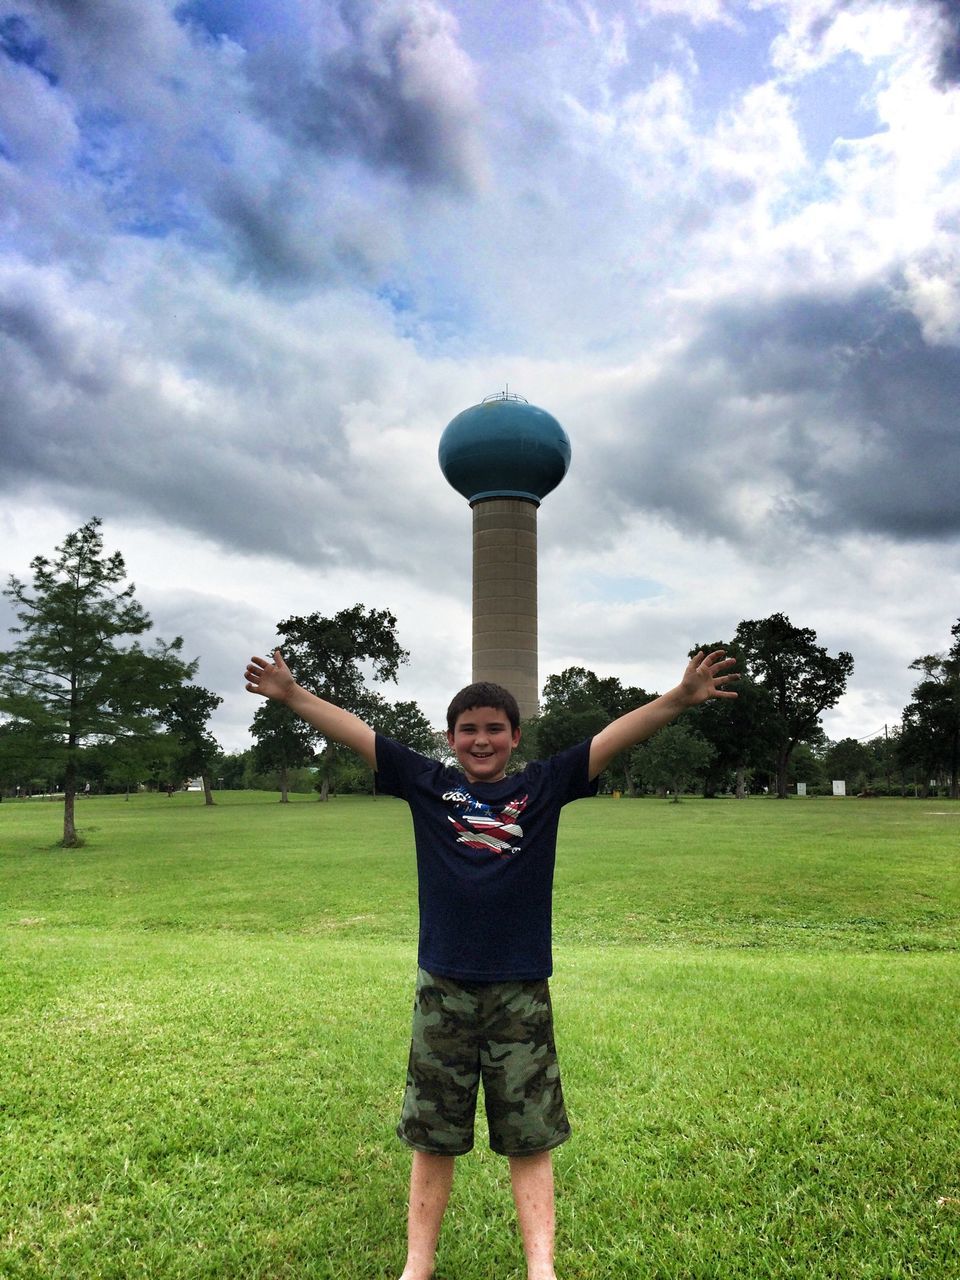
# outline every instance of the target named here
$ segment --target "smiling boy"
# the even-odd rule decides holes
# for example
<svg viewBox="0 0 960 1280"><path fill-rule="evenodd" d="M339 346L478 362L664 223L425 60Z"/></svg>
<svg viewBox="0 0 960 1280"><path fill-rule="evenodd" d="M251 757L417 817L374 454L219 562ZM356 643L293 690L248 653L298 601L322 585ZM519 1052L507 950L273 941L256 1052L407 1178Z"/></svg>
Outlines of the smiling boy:
<svg viewBox="0 0 960 1280"><path fill-rule="evenodd" d="M413 1149L408 1218L408 1254L401 1280L429 1280L453 1176L454 1158L471 1149L479 1084L482 1078L491 1147L508 1158L529 1280L554 1280L554 1205L551 1151L570 1136L555 1049L550 1001L552 884L560 809L571 801L595 794L598 776L614 756L646 739L686 709L714 697L735 698L724 686L736 677L722 651L692 657L677 688L613 721L592 739L510 775L506 768L520 740L519 710L512 694L497 685L480 682L459 691L448 708L447 739L460 768L430 759L380 735L359 718L297 686L278 650L271 662L255 656L246 669L246 690L283 702L326 737L350 747L376 771L378 790L405 799L411 810L417 854L420 920L417 978L410 1055L398 1136Z"/></svg>
<svg viewBox="0 0 960 1280"><path fill-rule="evenodd" d="M492 781L503 777L512 752L519 745L520 735L519 727L514 727L505 710L499 707L485 706L468 708L456 720L452 730L448 730L448 740L468 781L475 782ZM500 700L504 691L495 686L491 686ZM481 692L472 692L470 697L485 695Z"/></svg>

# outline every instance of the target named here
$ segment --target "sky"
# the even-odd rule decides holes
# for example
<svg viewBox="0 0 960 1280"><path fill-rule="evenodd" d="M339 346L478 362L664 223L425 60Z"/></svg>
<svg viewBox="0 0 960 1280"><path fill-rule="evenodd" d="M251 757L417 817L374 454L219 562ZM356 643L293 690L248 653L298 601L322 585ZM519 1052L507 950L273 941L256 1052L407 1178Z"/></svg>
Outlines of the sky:
<svg viewBox="0 0 960 1280"><path fill-rule="evenodd" d="M453 692L470 680L470 509L439 473L436 446L448 420L506 385L559 418L572 441L571 471L540 508L540 679L574 664L656 691L675 685L692 644L731 637L739 621L783 613L856 662L845 696L823 721L830 738L867 738L897 724L914 682L913 659L946 649L960 606L960 5L954 0L182 0L0 0L0 578L19 575L93 515L103 518L106 551L120 550L158 637L182 636L200 683L224 697L211 726L226 750L243 749L257 701L242 689L246 658L271 648L279 619L362 604L392 610L410 660L384 696L416 700L437 725ZM14 617L1 601L0 639Z"/></svg>

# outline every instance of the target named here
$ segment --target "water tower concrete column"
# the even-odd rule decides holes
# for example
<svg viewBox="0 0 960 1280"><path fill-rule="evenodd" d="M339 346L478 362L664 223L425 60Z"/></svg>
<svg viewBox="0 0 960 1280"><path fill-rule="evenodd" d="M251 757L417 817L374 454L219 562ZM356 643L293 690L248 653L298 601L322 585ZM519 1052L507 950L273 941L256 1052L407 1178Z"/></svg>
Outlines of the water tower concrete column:
<svg viewBox="0 0 960 1280"><path fill-rule="evenodd" d="M444 430L439 447L440 466L449 482L469 501L473 512L473 681L494 681L514 692L524 719L538 710L537 511L542 499L558 485L569 467L570 442L556 418L516 395L504 392L490 397L457 415Z"/></svg>
<svg viewBox="0 0 960 1280"><path fill-rule="evenodd" d="M491 680L513 691L525 718L537 712L538 699L537 506L523 499L495 498L473 504L473 681Z"/></svg>

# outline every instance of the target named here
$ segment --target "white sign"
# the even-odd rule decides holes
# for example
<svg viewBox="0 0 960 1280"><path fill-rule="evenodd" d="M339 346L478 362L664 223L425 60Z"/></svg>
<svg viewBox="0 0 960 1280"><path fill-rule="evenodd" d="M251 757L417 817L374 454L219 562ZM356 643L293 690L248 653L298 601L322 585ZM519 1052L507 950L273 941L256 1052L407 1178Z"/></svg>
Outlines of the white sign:
<svg viewBox="0 0 960 1280"><path fill-rule="evenodd" d="M846 796L845 780L833 780L832 787L833 785L833 796Z"/></svg>
<svg viewBox="0 0 960 1280"><path fill-rule="evenodd" d="M799 782L796 784L797 788L797 796L807 796L807 784L804 782Z"/></svg>

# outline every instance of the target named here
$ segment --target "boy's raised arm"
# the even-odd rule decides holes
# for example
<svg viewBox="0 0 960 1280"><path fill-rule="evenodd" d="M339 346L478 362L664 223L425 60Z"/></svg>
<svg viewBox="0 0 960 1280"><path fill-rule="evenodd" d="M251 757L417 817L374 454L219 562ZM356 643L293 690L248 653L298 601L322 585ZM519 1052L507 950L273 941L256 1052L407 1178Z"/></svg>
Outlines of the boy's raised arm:
<svg viewBox="0 0 960 1280"><path fill-rule="evenodd" d="M357 716L307 691L296 683L279 650L275 650L272 661L256 656L251 658L245 673L247 691L279 701L326 737L344 745L357 753L371 768L376 769L375 733L373 729Z"/></svg>
<svg viewBox="0 0 960 1280"><path fill-rule="evenodd" d="M735 659L726 657L722 649L705 656L701 650L690 659L680 683L671 691L613 721L592 739L589 758L589 776L591 780L600 774L613 757L621 752L646 740L685 710L714 697L735 699L736 693L721 686L739 677L728 669L735 664Z"/></svg>

